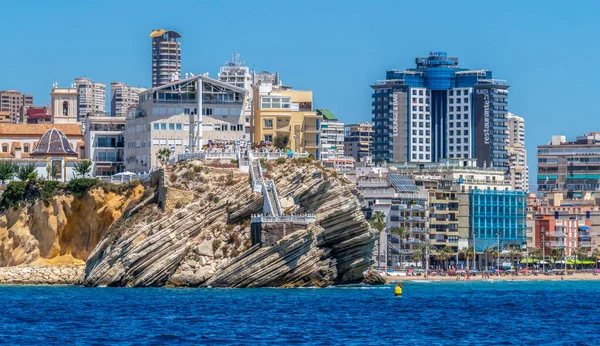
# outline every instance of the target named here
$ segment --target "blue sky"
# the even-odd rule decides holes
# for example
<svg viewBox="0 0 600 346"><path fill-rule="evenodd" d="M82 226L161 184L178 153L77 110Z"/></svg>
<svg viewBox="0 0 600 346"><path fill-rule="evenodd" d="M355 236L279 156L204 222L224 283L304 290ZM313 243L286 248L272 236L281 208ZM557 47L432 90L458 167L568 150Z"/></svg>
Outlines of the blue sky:
<svg viewBox="0 0 600 346"><path fill-rule="evenodd" d="M600 2L592 1L426 1L172 1L10 1L2 4L3 47L0 51L0 89L15 89L35 95L36 105L47 101L52 83L58 81L61 86L68 86L75 77L84 76L100 82L123 81L130 85L150 86L150 30L157 28L173 29L181 32L183 72L208 73L215 78L219 67L236 51L249 66L258 70L279 71L283 82L298 89L313 89L315 107L327 107L344 122L370 120L371 113L369 84L384 77L386 69L413 67L415 57L441 50L458 57L462 67L493 70L495 78L508 80L510 85L509 110L526 118L526 139L531 173L535 174L535 146L548 141L551 135L563 133L571 138L584 132L597 130L595 106L598 73L593 60L600 57L598 15Z"/></svg>

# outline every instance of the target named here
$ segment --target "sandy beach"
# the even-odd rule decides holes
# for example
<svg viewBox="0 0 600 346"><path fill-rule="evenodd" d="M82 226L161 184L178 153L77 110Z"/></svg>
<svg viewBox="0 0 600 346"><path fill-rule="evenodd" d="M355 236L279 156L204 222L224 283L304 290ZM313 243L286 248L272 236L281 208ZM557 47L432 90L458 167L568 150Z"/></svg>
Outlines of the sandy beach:
<svg viewBox="0 0 600 346"><path fill-rule="evenodd" d="M484 278L480 275L470 276L470 281L487 281L491 280L496 281L560 281L562 276L562 280L600 280L600 275L594 275L591 273L575 273L573 274L564 276L556 275L536 275L520 276L491 276L489 278ZM386 278L388 282L411 281L427 280L428 281L457 281L457 276L432 276L430 275L426 280L424 276L387 276ZM460 277L460 281L465 281L466 277Z"/></svg>

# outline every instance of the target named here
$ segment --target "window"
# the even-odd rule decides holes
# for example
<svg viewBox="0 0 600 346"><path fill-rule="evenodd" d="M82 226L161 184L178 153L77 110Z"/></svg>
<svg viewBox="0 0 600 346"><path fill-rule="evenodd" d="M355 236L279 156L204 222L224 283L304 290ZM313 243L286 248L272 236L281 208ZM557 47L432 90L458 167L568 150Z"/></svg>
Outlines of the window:
<svg viewBox="0 0 600 346"><path fill-rule="evenodd" d="M166 130L166 123L162 123L160 124L161 130Z"/></svg>
<svg viewBox="0 0 600 346"><path fill-rule="evenodd" d="M449 120L454 120L454 115L452 114L449 115Z"/></svg>
<svg viewBox="0 0 600 346"><path fill-rule="evenodd" d="M423 146L419 146L419 151L423 151Z"/></svg>
<svg viewBox="0 0 600 346"><path fill-rule="evenodd" d="M454 146L449 146L449 150L452 151L454 150Z"/></svg>
<svg viewBox="0 0 600 346"><path fill-rule="evenodd" d="M273 128L273 120L271 119L264 119L263 122L264 126L262 127L267 128Z"/></svg>
<svg viewBox="0 0 600 346"><path fill-rule="evenodd" d="M463 141L464 143L468 143L468 137L466 138L464 138Z"/></svg>
<svg viewBox="0 0 600 346"><path fill-rule="evenodd" d="M417 95L417 91L413 89L412 91L412 95Z"/></svg>
<svg viewBox="0 0 600 346"><path fill-rule="evenodd" d="M456 95L459 96L461 95L461 90L456 90Z"/></svg>
<svg viewBox="0 0 600 346"><path fill-rule="evenodd" d="M426 135L429 136L430 134L430 130L426 130Z"/></svg>
<svg viewBox="0 0 600 346"><path fill-rule="evenodd" d="M421 143L423 143L423 138L419 138L419 143L423 144Z"/></svg>
<svg viewBox="0 0 600 346"><path fill-rule="evenodd" d="M412 150L415 151L417 151L417 146L412 146Z"/></svg>
<svg viewBox="0 0 600 346"><path fill-rule="evenodd" d="M457 138L456 143L459 144L461 143L461 138Z"/></svg>
<svg viewBox="0 0 600 346"><path fill-rule="evenodd" d="M417 155L416 154L412 154L412 159L415 159L416 161Z"/></svg>
<svg viewBox="0 0 600 346"><path fill-rule="evenodd" d="M417 143L417 139L413 137L412 139L412 143Z"/></svg>
<svg viewBox="0 0 600 346"><path fill-rule="evenodd" d="M452 106L450 106L449 109L450 112L453 112L454 111L454 107Z"/></svg>
<svg viewBox="0 0 600 346"><path fill-rule="evenodd" d="M419 127L423 127L423 122L419 122Z"/></svg>
<svg viewBox="0 0 600 346"><path fill-rule="evenodd" d="M420 104L424 103L423 100L423 98L419 98L419 103L422 103Z"/></svg>
<svg viewBox="0 0 600 346"><path fill-rule="evenodd" d="M159 124L158 123L154 123L153 125L153 129L155 130L159 130Z"/></svg>
<svg viewBox="0 0 600 346"><path fill-rule="evenodd" d="M468 151L468 146L464 146L464 150L467 151Z"/></svg>
<svg viewBox="0 0 600 346"><path fill-rule="evenodd" d="M457 98L456 101L457 104L460 104L461 103L461 99L459 98Z"/></svg>
<svg viewBox="0 0 600 346"><path fill-rule="evenodd" d="M421 111L423 111L423 106L419 106L419 111L423 112Z"/></svg>
<svg viewBox="0 0 600 346"><path fill-rule="evenodd" d="M176 130L182 130L182 124L180 123L175 124L176 126Z"/></svg>
<svg viewBox="0 0 600 346"><path fill-rule="evenodd" d="M452 130L450 130L449 133L450 136L454 135L454 131Z"/></svg>
<svg viewBox="0 0 600 346"><path fill-rule="evenodd" d="M413 135L417 135L417 130L413 130L412 133Z"/></svg>
<svg viewBox="0 0 600 346"><path fill-rule="evenodd" d="M463 126L466 127L468 127L468 122L463 122Z"/></svg>
<svg viewBox="0 0 600 346"><path fill-rule="evenodd" d="M426 159L429 160L430 160L430 154L426 154Z"/></svg>
<svg viewBox="0 0 600 346"><path fill-rule="evenodd" d="M412 111L417 111L417 106L412 106Z"/></svg>
<svg viewBox="0 0 600 346"><path fill-rule="evenodd" d="M222 124L222 131L228 131L228 125L226 124Z"/></svg>
<svg viewBox="0 0 600 346"><path fill-rule="evenodd" d="M272 139L272 135L264 135L264 141L267 142L272 142L273 138Z"/></svg>
<svg viewBox="0 0 600 346"><path fill-rule="evenodd" d="M419 90L419 96L423 96L423 90Z"/></svg>
<svg viewBox="0 0 600 346"><path fill-rule="evenodd" d="M464 106L463 109L464 111L468 111L468 106Z"/></svg>
<svg viewBox="0 0 600 346"><path fill-rule="evenodd" d="M68 106L69 106L67 101L64 101L63 104L62 110L63 112L63 116L67 116L68 114Z"/></svg>
<svg viewBox="0 0 600 346"><path fill-rule="evenodd" d="M461 127L461 122L457 122L456 125L456 127Z"/></svg>
<svg viewBox="0 0 600 346"><path fill-rule="evenodd" d="M454 94L453 90L450 90L449 93L450 96L453 96Z"/></svg>
<svg viewBox="0 0 600 346"><path fill-rule="evenodd" d="M175 124L171 123L167 124L169 125L169 130L171 131L175 130Z"/></svg>
<svg viewBox="0 0 600 346"><path fill-rule="evenodd" d="M461 111L461 106L457 106L456 109L457 113L459 111Z"/></svg>
<svg viewBox="0 0 600 346"><path fill-rule="evenodd" d="M453 104L454 103L454 99L452 98L450 98L449 101L450 104Z"/></svg>
<svg viewBox="0 0 600 346"><path fill-rule="evenodd" d="M469 102L467 97L466 96L463 100L464 103L468 103Z"/></svg>
<svg viewBox="0 0 600 346"><path fill-rule="evenodd" d="M419 154L419 159L423 159L423 154Z"/></svg>
<svg viewBox="0 0 600 346"><path fill-rule="evenodd" d="M190 108L184 108L184 114L189 115L190 113Z"/></svg>
<svg viewBox="0 0 600 346"><path fill-rule="evenodd" d="M456 133L456 135L461 135L461 130L457 130Z"/></svg>
<svg viewBox="0 0 600 346"><path fill-rule="evenodd" d="M449 138L449 143L452 144L454 143L454 139L453 138Z"/></svg>
<svg viewBox="0 0 600 346"><path fill-rule="evenodd" d="M459 114L457 114L456 119L459 120L461 119L461 115Z"/></svg>

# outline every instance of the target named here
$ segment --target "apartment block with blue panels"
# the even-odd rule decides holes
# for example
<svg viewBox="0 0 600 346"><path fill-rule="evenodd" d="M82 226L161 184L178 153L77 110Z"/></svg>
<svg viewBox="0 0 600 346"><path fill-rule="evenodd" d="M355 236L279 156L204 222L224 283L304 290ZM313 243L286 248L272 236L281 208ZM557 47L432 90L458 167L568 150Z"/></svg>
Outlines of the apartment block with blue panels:
<svg viewBox="0 0 600 346"><path fill-rule="evenodd" d="M492 71L484 70L472 70L459 67L458 58L448 56L447 52L431 52L428 57L415 59L416 67L404 70L391 70L386 72L386 79L372 85L373 138L372 154L375 162L437 162L441 159L450 158L477 158L479 166L508 167L508 153L504 143L507 137L507 101L509 85L505 81L492 79Z"/></svg>
<svg viewBox="0 0 600 346"><path fill-rule="evenodd" d="M476 249L479 253L487 248L497 246L500 242L500 247L504 249L513 246L522 246L526 244L526 193L522 191L494 190L488 190L472 189L469 194L470 222L470 245L475 244Z"/></svg>

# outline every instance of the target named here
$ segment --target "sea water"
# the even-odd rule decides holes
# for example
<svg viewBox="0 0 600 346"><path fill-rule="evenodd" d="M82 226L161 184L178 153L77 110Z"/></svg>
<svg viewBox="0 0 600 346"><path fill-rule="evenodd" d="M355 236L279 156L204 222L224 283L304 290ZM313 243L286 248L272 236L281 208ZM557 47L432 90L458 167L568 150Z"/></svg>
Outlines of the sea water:
<svg viewBox="0 0 600 346"><path fill-rule="evenodd" d="M383 345L414 344L420 345L465 344L481 345L486 344L570 344L593 345L600 343L600 281L496 282L431 282L405 283L403 297L394 297L394 286L362 287L339 287L323 289L209 289L34 287L0 287L0 342L7 344L266 344L356 345L379 344Z"/></svg>

